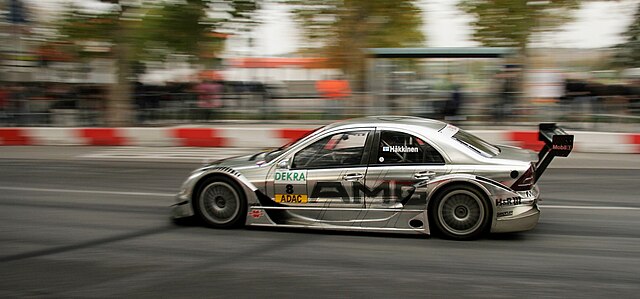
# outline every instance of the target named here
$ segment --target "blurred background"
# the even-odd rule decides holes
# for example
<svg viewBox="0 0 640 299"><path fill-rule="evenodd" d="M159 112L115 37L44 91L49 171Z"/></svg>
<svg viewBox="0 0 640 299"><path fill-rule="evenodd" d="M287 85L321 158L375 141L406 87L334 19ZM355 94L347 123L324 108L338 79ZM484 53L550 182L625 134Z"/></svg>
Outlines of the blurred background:
<svg viewBox="0 0 640 299"><path fill-rule="evenodd" d="M638 298L640 270L640 65L640 0L108 0L0 0L0 298L496 298ZM540 223L532 232L492 235L472 243L374 234L247 229L215 231L196 224L169 222L169 209L184 179L202 162L255 153L258 148L277 146L319 125L339 119L376 114L411 115L447 120L497 143L539 147L534 129L540 121L557 121L576 136L576 147L568 159L555 159L539 182L542 195Z"/></svg>
<svg viewBox="0 0 640 299"><path fill-rule="evenodd" d="M415 115L474 125L514 124L559 121L574 129L606 129L610 131L637 131L640 124L640 8L638 0L599 1L579 0L520 1L508 0L322 0L120 0L3 0L0 11L0 126L159 126L183 124L234 122L319 122L375 114Z"/></svg>

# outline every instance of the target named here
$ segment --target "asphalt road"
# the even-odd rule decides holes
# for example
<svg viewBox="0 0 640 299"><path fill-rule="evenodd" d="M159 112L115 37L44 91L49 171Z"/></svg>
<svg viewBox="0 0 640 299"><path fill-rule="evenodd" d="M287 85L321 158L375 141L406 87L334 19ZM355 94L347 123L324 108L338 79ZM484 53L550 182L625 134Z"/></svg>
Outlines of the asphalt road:
<svg viewBox="0 0 640 299"><path fill-rule="evenodd" d="M253 229L217 230L191 225L176 225L169 220L168 206L173 203L172 195L197 161L173 157L167 160L101 156L103 149L53 147L49 148L0 148L0 298L25 297L65 298L80 297L218 298L249 297L354 297L358 298L419 297L560 297L567 298L598 297L637 298L640 291L640 174L639 168L611 169L589 165L598 158L586 158L566 167L549 169L540 182L544 201L539 225L532 231L517 234L495 235L474 242L458 242L432 238L375 234ZM633 165L639 158L627 155L615 161L629 159L625 165Z"/></svg>

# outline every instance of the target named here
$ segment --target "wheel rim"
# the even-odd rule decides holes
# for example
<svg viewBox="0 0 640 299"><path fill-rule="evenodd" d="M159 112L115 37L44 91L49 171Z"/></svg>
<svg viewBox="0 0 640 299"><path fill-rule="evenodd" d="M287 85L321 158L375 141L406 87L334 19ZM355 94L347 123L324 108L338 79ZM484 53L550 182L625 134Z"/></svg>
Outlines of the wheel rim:
<svg viewBox="0 0 640 299"><path fill-rule="evenodd" d="M461 236L470 234L476 231L482 224L485 218L485 209L481 198L472 192L465 190L456 190L445 195L438 207L438 215L439 221L445 230L452 234Z"/></svg>
<svg viewBox="0 0 640 299"><path fill-rule="evenodd" d="M223 182L215 182L206 186L201 193L199 202L201 211L203 211L203 215L212 222L218 224L226 224L236 217L239 212L240 203L238 194L232 186Z"/></svg>

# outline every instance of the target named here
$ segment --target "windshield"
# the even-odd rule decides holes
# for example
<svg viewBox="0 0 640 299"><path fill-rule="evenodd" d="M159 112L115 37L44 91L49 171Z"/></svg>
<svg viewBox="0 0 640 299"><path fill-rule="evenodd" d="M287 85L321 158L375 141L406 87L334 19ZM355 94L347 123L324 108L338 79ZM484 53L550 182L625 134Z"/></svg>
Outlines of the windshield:
<svg viewBox="0 0 640 299"><path fill-rule="evenodd" d="M454 139L465 145L475 151L486 157L494 157L500 153L500 149L486 141L472 134L462 130L460 130L451 137Z"/></svg>
<svg viewBox="0 0 640 299"><path fill-rule="evenodd" d="M278 148L270 151L265 155L265 162L269 162L279 156L282 152L290 147L294 144L310 135L319 130L325 127L323 126L310 131L305 133L301 136L293 141L289 142Z"/></svg>

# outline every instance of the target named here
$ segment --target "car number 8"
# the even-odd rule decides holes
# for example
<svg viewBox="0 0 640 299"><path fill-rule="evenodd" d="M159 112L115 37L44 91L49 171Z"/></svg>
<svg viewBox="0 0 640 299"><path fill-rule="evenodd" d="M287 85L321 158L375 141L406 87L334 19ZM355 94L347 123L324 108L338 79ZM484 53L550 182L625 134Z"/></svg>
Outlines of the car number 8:
<svg viewBox="0 0 640 299"><path fill-rule="evenodd" d="M289 184L287 185L286 186L286 193L289 194L293 194L294 191L293 186L294 185Z"/></svg>

